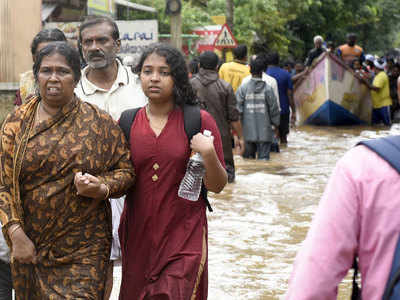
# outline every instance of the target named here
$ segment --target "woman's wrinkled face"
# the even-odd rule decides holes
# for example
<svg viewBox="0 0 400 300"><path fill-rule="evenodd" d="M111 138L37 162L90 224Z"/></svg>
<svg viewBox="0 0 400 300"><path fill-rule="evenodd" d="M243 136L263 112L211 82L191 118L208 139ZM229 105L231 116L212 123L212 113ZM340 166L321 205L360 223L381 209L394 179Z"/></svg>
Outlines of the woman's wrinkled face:
<svg viewBox="0 0 400 300"><path fill-rule="evenodd" d="M58 53L54 53L47 56L43 57L40 67L38 71L37 78L40 94L44 102L50 106L55 107L61 107L70 101L73 97L76 84L73 71L67 62L66 58Z"/></svg>
<svg viewBox="0 0 400 300"><path fill-rule="evenodd" d="M172 77L170 68L166 61L165 57L159 55L155 53L152 53L146 58L144 62L140 73L140 77L143 91L148 98L152 101L160 102L173 101L173 92L174 82Z"/></svg>

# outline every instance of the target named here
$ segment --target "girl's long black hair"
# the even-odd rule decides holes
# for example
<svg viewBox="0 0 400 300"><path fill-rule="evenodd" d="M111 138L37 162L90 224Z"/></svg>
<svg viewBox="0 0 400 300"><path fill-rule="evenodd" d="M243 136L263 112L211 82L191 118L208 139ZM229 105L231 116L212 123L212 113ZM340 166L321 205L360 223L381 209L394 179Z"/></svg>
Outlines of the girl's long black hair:
<svg viewBox="0 0 400 300"><path fill-rule="evenodd" d="M167 44L160 43L156 43L150 45L146 47L142 54L139 62L136 68L136 73L140 74L144 62L149 55L155 53L160 56L165 58L167 63L170 68L171 74L174 84L173 90L174 102L182 108L184 104L193 105L197 104L196 94L193 90L189 80L188 72L186 63L183 56L180 51L173 47Z"/></svg>

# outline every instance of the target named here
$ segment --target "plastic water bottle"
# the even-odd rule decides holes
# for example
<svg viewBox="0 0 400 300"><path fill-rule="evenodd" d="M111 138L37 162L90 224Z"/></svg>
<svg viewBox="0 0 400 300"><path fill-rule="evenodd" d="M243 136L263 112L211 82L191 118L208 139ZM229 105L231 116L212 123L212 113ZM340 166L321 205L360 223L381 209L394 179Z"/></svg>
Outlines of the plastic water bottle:
<svg viewBox="0 0 400 300"><path fill-rule="evenodd" d="M202 180L205 173L205 170L202 156L198 153L193 153L188 162L186 171L185 175L180 184L178 192L178 196L185 199L193 201L197 201L199 197L201 190L202 184ZM211 136L211 132L207 130L204 130L203 135L210 137Z"/></svg>

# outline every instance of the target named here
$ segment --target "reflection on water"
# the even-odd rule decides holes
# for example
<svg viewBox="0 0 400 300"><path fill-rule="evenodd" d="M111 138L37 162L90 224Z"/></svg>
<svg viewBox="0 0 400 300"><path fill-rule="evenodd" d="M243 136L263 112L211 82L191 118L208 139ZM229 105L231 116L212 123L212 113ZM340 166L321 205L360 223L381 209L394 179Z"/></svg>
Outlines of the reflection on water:
<svg viewBox="0 0 400 300"><path fill-rule="evenodd" d="M280 299L285 293L296 253L308 230L311 220L330 174L337 160L360 140L400 133L400 127L396 124L390 130L367 127L301 127L293 130L289 136L289 145L277 154L273 153L269 162L261 162L235 157L237 172L236 182L227 186L220 195L211 195L214 212L208 214L209 226L209 300L234 299ZM340 287L340 299L349 299L351 283L349 276Z"/></svg>
<svg viewBox="0 0 400 300"><path fill-rule="evenodd" d="M328 178L337 160L360 140L396 134L400 134L400 127L397 123L390 130L377 129L369 127L302 127L292 130L289 136L289 145L278 154L272 153L270 162L260 162L252 160L244 160L240 157L236 157L237 177L236 182L227 186L221 194L209 196L215 212L208 214L209 226L209 300L253 300L280 299L286 291L293 261L301 243L304 239ZM339 288L339 299L350 299L351 279L349 275ZM121 267L116 267L114 273L114 287L111 299L118 299L118 292L121 276Z"/></svg>

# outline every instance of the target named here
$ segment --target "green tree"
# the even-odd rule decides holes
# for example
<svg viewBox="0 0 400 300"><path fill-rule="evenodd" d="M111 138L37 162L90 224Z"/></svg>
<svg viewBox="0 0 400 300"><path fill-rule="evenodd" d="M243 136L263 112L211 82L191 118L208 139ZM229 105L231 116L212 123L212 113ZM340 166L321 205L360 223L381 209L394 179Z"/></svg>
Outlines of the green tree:
<svg viewBox="0 0 400 300"><path fill-rule="evenodd" d="M358 34L358 42L367 52L378 53L383 53L388 49L400 45L400 37L398 33L400 17L400 0L270 0L232 0L234 5L233 32L239 43L246 43L254 52L274 50L278 51L283 57L304 58L306 54L313 46L313 37L318 34L323 36L327 40L332 40L337 45L344 44L346 33L353 32ZM211 15L225 15L227 0L207 0L207 6L195 5L193 1L182 1L183 33L191 33L196 26L212 25ZM144 19L155 18L159 20L159 33L170 33L169 16L165 16L165 0L130 0L133 2L153 6L157 9L157 13L130 12L130 19Z"/></svg>

